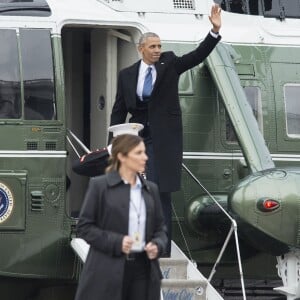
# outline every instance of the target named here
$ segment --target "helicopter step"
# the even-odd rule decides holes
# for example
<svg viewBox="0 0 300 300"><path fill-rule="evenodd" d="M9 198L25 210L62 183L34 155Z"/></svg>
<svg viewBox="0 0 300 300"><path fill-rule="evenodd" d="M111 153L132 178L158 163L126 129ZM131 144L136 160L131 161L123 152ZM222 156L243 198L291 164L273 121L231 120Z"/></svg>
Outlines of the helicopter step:
<svg viewBox="0 0 300 300"><path fill-rule="evenodd" d="M162 286L163 300L170 299L186 299L205 300L206 298L206 292L205 294L206 287L206 283L205 281L186 279L164 279L162 282Z"/></svg>
<svg viewBox="0 0 300 300"><path fill-rule="evenodd" d="M207 285L206 281L201 279L188 279L187 272L188 264L188 260L184 259L166 258L160 258L160 265L164 279L162 281L162 292L164 300L169 299L200 299L198 300L205 299L205 295L206 285Z"/></svg>
<svg viewBox="0 0 300 300"><path fill-rule="evenodd" d="M161 300L179 299L198 300L221 300L223 299L197 268L196 264L187 258L184 253L180 250L176 244L172 240L171 257L169 258L160 258L160 265L163 277L161 288L162 288L162 295Z"/></svg>

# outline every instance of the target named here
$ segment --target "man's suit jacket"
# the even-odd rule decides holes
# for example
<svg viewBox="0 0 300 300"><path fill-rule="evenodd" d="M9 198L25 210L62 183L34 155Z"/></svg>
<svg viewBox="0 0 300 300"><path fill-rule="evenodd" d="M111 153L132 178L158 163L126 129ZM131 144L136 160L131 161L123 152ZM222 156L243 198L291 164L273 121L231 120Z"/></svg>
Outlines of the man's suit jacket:
<svg viewBox="0 0 300 300"><path fill-rule="evenodd" d="M148 103L148 118L154 150L155 166L158 176L158 184L160 192L170 192L179 190L181 181L181 169L183 145L182 138L182 118L178 92L178 86L179 76L184 72L202 62L211 52L219 41L221 37L215 38L209 33L196 49L180 57L176 56L173 52L163 52L160 57L159 61L154 64L157 72L157 76L150 99ZM125 122L128 112L132 115L129 121L134 122L145 123L144 116L137 108L136 102L137 100L136 92L138 75L140 61L120 71L118 81L117 93L111 116L111 126Z"/></svg>

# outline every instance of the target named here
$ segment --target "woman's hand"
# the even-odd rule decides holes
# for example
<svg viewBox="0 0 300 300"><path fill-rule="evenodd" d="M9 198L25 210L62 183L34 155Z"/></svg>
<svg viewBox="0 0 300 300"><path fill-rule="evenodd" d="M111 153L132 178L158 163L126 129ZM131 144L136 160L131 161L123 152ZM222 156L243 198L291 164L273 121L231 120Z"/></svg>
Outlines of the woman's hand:
<svg viewBox="0 0 300 300"><path fill-rule="evenodd" d="M129 236L124 236L122 243L122 252L126 254L129 254L131 250L133 243L133 239Z"/></svg>
<svg viewBox="0 0 300 300"><path fill-rule="evenodd" d="M151 242L150 242L145 246L144 250L146 251L147 255L150 260L155 259L157 258L158 254L158 248L156 244Z"/></svg>

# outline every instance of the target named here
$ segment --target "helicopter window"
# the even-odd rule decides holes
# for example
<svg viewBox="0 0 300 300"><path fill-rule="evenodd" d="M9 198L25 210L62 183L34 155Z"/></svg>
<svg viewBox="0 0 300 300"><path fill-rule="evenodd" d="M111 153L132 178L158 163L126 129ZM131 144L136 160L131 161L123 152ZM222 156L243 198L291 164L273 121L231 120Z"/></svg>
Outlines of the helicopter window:
<svg viewBox="0 0 300 300"><path fill-rule="evenodd" d="M220 1L215 0L215 2L220 4L222 9L225 11L234 13L254 15L262 15L268 17L273 17L281 19L284 19L284 17L300 17L299 10L299 0L295 1L287 0L230 0L218 0Z"/></svg>
<svg viewBox="0 0 300 300"><path fill-rule="evenodd" d="M284 87L284 96L286 112L286 116L287 132L288 135L299 135L300 133L300 103L299 99L300 89L300 85L298 84L286 84Z"/></svg>
<svg viewBox="0 0 300 300"><path fill-rule="evenodd" d="M259 128L262 133L263 131L263 117L262 110L261 93L259 87L249 86L245 86L244 89L248 102L250 105L252 109L254 115L258 123ZM228 115L226 113L226 138L227 142L237 142L237 138L232 124L230 120Z"/></svg>
<svg viewBox="0 0 300 300"><path fill-rule="evenodd" d="M244 87L244 89L248 102L250 105L252 109L254 115L258 123L260 131L263 132L263 128L262 111L261 97L260 90L258 87L248 86L246 87Z"/></svg>
<svg viewBox="0 0 300 300"><path fill-rule="evenodd" d="M38 17L49 16L51 15L51 11L46 1L47 0L0 0L0 14L2 15L19 16L34 16Z"/></svg>
<svg viewBox="0 0 300 300"><path fill-rule="evenodd" d="M298 0L292 0L294 1L288 0L282 0L280 1L276 0L272 0L272 2L270 6L269 7L265 7L265 11L264 15L267 17L273 17L278 18L282 20L286 18L286 17L293 18L299 18L300 16L300 1Z"/></svg>
<svg viewBox="0 0 300 300"><path fill-rule="evenodd" d="M233 13L237 13L244 14L247 12L245 4L246 4L246 1L240 0L230 0L225 1L223 0L221 4L221 8L226 11L228 11Z"/></svg>
<svg viewBox="0 0 300 300"><path fill-rule="evenodd" d="M54 77L52 55L51 39L49 30L35 29L21 29L20 33L22 64L24 87L24 115L26 120L49 120L56 119L55 95L54 90Z"/></svg>
<svg viewBox="0 0 300 300"><path fill-rule="evenodd" d="M0 66L1 70L0 77L0 119L15 119L20 118L21 114L21 91L19 64L18 51L16 32L15 30L5 29L0 29Z"/></svg>

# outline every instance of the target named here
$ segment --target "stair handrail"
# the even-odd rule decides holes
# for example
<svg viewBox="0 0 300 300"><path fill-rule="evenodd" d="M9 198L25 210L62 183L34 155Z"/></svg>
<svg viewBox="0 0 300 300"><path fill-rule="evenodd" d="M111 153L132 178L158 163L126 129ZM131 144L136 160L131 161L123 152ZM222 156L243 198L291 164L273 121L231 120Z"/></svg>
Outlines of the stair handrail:
<svg viewBox="0 0 300 300"><path fill-rule="evenodd" d="M240 279L241 283L241 287L243 295L243 300L246 300L245 286L244 281L241 259L239 244L237 230L237 224L235 220L228 213L218 202L215 198L201 183L196 177L183 162L182 164L183 169L191 176L191 177L204 191L213 201L227 217L230 221L231 223L231 227L228 233L224 243L222 247L215 263L212 269L208 278L208 282L210 282L211 281L213 276L216 272L217 265L220 263L221 259L226 248L229 242L231 236L234 232L235 243L236 247Z"/></svg>
<svg viewBox="0 0 300 300"><path fill-rule="evenodd" d="M67 129L67 133L66 138L71 147L78 157L80 157L81 156L77 150L77 149L74 144L69 137L68 134L74 139L77 143L87 154L91 152L91 150L85 146L85 145L73 132L69 129Z"/></svg>

